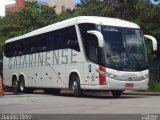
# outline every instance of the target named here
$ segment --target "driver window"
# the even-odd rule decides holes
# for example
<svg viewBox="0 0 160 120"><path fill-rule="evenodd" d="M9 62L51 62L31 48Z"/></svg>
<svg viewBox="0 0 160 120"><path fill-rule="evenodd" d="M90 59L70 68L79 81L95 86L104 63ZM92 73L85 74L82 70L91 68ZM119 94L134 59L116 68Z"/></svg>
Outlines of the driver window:
<svg viewBox="0 0 160 120"><path fill-rule="evenodd" d="M95 35L90 35L90 37L88 45L88 56L90 60L96 63L98 63L98 46L96 38L97 40L97 38L93 36Z"/></svg>
<svg viewBox="0 0 160 120"><path fill-rule="evenodd" d="M87 58L95 63L98 63L98 41L96 36L94 35L88 34L87 31L90 30L96 30L96 25L92 24L79 24L79 26L80 30L83 43L86 55Z"/></svg>

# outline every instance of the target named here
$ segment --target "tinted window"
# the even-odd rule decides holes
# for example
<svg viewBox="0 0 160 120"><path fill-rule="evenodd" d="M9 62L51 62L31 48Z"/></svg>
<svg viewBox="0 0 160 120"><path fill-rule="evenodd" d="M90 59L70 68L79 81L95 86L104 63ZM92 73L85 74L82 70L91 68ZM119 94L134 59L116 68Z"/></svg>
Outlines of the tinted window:
<svg viewBox="0 0 160 120"><path fill-rule="evenodd" d="M64 39L65 47L68 48L78 51L80 51L79 44L78 45L78 40L76 32L75 27L68 27L70 28L66 28L66 30L64 32Z"/></svg>
<svg viewBox="0 0 160 120"><path fill-rule="evenodd" d="M80 28L81 35L83 42L84 47L87 58L92 61L96 63L98 63L98 41L96 36L94 35L88 34L87 31L90 30L96 30L96 26L93 24L79 24L79 28Z"/></svg>
<svg viewBox="0 0 160 120"><path fill-rule="evenodd" d="M35 36L27 39L29 40L27 41L28 43L27 42L28 46L29 47L25 46L27 47L26 51L27 50L26 52L29 54L40 52L48 51L47 50L47 46L48 34L43 34Z"/></svg>
<svg viewBox="0 0 160 120"><path fill-rule="evenodd" d="M60 30L54 31L49 33L48 46L48 50L52 50L63 49L68 48L73 49L77 51L80 51L79 44L78 45L78 40L75 28L73 25L72 27L68 27Z"/></svg>
<svg viewBox="0 0 160 120"><path fill-rule="evenodd" d="M75 26L71 26L73 27L69 27L62 29L39 35L27 38L13 42L12 42L5 44L5 47L4 52L6 57L11 57L24 55L29 54L33 54L33 53L49 51L53 50L64 49L68 48L73 49L77 51L81 51L80 50L77 37Z"/></svg>
<svg viewBox="0 0 160 120"><path fill-rule="evenodd" d="M58 48L58 42L60 38L59 39L60 36L58 32L59 31L53 31L55 32L51 32L49 33L48 42L48 51L55 50L59 49Z"/></svg>
<svg viewBox="0 0 160 120"><path fill-rule="evenodd" d="M7 57L12 57L13 54L12 43L7 43L6 45L5 43L4 50L4 55Z"/></svg>

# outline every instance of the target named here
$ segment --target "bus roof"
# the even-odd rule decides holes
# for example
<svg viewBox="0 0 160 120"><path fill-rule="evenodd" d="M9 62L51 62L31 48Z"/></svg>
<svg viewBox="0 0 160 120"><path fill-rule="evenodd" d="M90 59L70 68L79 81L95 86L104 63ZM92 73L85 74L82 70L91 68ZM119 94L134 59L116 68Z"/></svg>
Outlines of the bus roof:
<svg viewBox="0 0 160 120"><path fill-rule="evenodd" d="M78 16L80 17L76 17L66 20L56 23L52 24L47 26L33 31L28 33L21 36L10 39L5 42L6 43L22 39L37 35L42 34L48 32L49 32L63 28L77 24L84 23L91 23L99 25L105 25L112 26L123 27L139 29L140 28L137 24L127 21L116 18L103 17L91 16Z"/></svg>

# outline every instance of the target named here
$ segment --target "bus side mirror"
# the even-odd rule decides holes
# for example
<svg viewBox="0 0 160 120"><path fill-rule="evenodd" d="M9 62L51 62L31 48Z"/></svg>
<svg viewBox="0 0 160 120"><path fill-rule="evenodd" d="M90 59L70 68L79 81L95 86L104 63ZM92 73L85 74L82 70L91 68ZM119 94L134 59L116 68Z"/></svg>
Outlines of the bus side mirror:
<svg viewBox="0 0 160 120"><path fill-rule="evenodd" d="M99 47L103 48L102 47L104 46L104 42L103 35L98 31L93 30L89 30L88 32L87 30L87 33L92 34L96 36L98 40L98 43Z"/></svg>
<svg viewBox="0 0 160 120"><path fill-rule="evenodd" d="M153 50L156 51L157 51L157 40L152 36L148 35L144 35L144 37L151 40L152 42Z"/></svg>

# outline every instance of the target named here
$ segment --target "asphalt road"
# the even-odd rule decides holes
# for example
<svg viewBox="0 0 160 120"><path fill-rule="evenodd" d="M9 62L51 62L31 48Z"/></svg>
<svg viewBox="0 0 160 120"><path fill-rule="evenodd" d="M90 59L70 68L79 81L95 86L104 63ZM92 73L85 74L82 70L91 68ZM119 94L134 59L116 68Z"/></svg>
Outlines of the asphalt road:
<svg viewBox="0 0 160 120"><path fill-rule="evenodd" d="M2 97L0 97L0 113L9 114L39 114L87 114L92 114L92 119L98 117L96 120L99 120L99 117L105 116L107 114L111 114L112 117L114 116L112 114L123 114L127 115L132 114L138 114L141 116L138 116L137 120L143 116L141 115L156 114L160 114L160 96L136 95L124 95L123 94L121 98L113 98L109 93L108 95L104 94L91 94L93 95L89 94L84 95L84 97L80 98L76 98L71 95L72 94L63 93L59 96L57 96L45 94L33 94L11 95L6 95ZM102 114L104 114L99 116L93 114ZM158 116L158 120L160 119L160 116ZM83 118L82 115L81 117L77 117L79 118ZM117 117L114 115L115 119ZM65 119L67 118L65 115ZM123 120L125 120L124 117ZM59 116L62 117L64 116ZM117 118L119 117L118 115Z"/></svg>

